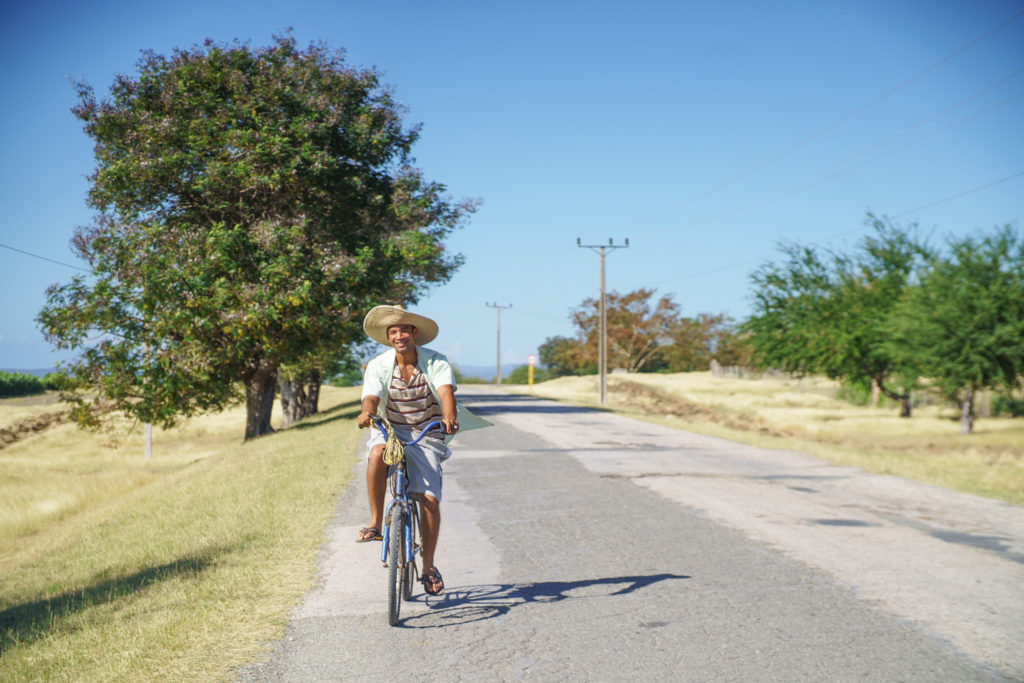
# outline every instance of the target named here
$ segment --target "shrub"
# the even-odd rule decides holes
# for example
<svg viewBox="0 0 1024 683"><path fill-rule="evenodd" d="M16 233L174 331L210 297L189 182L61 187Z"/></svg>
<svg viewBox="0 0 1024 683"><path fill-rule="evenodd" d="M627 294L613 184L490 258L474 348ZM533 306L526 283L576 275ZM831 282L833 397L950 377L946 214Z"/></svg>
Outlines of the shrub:
<svg viewBox="0 0 1024 683"><path fill-rule="evenodd" d="M1019 399L998 395L992 398L992 414L996 416L1007 413L1013 417L1020 417L1024 416L1024 399Z"/></svg>
<svg viewBox="0 0 1024 683"><path fill-rule="evenodd" d="M4 398L22 396L44 393L47 387L43 380L34 376L22 373L9 373L0 371L0 398Z"/></svg>
<svg viewBox="0 0 1024 683"><path fill-rule="evenodd" d="M527 384L529 380L529 365L520 365L509 374L505 381L511 384ZM547 369L543 367L538 367L534 366L534 382L542 382L552 378L552 373Z"/></svg>

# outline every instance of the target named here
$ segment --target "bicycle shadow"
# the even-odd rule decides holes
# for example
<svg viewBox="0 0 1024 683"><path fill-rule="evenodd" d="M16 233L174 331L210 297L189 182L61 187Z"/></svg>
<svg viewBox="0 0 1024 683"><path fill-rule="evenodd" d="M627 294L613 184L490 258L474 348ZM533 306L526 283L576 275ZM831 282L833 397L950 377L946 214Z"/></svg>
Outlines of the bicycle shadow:
<svg viewBox="0 0 1024 683"><path fill-rule="evenodd" d="M514 607L532 603L555 603L571 599L587 599L625 595L666 580L683 580L693 578L687 575L661 573L644 576L625 576L573 581L553 581L518 584L500 584L452 587L445 590L445 595L438 598L423 596L429 611L414 614L402 620L404 626L412 628L437 628L461 625L505 615Z"/></svg>

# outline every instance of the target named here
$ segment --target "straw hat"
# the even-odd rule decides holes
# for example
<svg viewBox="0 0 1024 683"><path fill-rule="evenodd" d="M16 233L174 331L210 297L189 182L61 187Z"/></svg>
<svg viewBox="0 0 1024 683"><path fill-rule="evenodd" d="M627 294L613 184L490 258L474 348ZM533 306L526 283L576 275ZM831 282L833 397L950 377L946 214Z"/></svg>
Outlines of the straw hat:
<svg viewBox="0 0 1024 683"><path fill-rule="evenodd" d="M387 330L390 326L406 324L414 326L418 331L415 344L420 345L428 343L437 337L439 330L437 323L431 319L405 310L401 306L391 305L379 305L370 310L364 318L363 327L368 336L381 344L388 345Z"/></svg>

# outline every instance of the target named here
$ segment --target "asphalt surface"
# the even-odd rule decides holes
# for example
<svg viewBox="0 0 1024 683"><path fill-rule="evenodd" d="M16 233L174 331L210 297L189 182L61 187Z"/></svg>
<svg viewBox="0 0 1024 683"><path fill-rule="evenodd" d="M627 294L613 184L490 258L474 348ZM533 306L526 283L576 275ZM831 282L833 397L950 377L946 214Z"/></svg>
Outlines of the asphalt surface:
<svg viewBox="0 0 1024 683"><path fill-rule="evenodd" d="M367 521L362 470L341 498L320 558L322 580L297 610L269 659L237 673L240 681L430 680L943 681L1024 680L1024 509L901 480L828 465L802 454L758 449L592 411L470 387L459 398L496 425L458 435L444 473L443 524L437 558L448 588L442 597L427 597L418 586L397 628L386 625L386 573L379 563L380 543L354 544L355 531Z"/></svg>

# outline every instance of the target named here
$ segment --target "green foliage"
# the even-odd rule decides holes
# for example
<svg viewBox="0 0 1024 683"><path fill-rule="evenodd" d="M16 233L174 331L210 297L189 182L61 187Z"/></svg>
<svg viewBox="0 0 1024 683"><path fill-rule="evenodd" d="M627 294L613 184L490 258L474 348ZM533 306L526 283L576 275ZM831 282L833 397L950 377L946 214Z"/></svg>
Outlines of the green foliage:
<svg viewBox="0 0 1024 683"><path fill-rule="evenodd" d="M97 99L89 86L79 83L79 103L73 110L94 142L97 167L90 179L89 204L96 212L95 224L78 230L72 243L94 272L49 289L47 302L38 318L45 335L59 348L81 352L69 369L77 384L101 401L145 421L169 427L181 417L219 408L238 399L242 382L248 406L246 437L269 431L268 389L271 401L277 368L318 369L362 335L360 319L373 304L414 302L425 285L447 281L463 260L445 251L444 238L474 210L473 202L451 203L440 184L428 181L409 162L418 129L402 127L400 107L374 71L346 67L342 54L317 44L300 51L290 37L280 37L267 48L208 43L166 57L146 52L134 77L118 76L107 99ZM77 419L89 424L97 406L78 395Z"/></svg>
<svg viewBox="0 0 1024 683"><path fill-rule="evenodd" d="M989 388L1012 389L1021 385L1024 370L1024 240L1007 225L992 235L951 240L948 256L934 256L917 285L911 288L889 318L892 332L888 350L916 369L917 374L929 377L933 386L963 407L964 431L970 431L975 397L979 390Z"/></svg>
<svg viewBox="0 0 1024 683"><path fill-rule="evenodd" d="M594 354L595 362L585 358L584 343L578 340L560 336L555 336L547 339L538 349L538 357L541 364L550 372L552 377L571 375L592 374L597 372L596 363L596 354ZM593 367L593 372L586 371Z"/></svg>
<svg viewBox="0 0 1024 683"><path fill-rule="evenodd" d="M917 380L913 365L906 363L904 355L893 352L889 316L920 269L929 253L913 232L868 215L876 234L863 240L859 254L848 255L828 251L822 254L812 247L782 246L785 262L764 264L752 277L755 293L755 313L744 326L749 335L756 364L795 373L819 373L846 383L875 381L884 395L901 402L903 415L910 415L910 390Z"/></svg>
<svg viewBox="0 0 1024 683"><path fill-rule="evenodd" d="M505 381L511 384L528 384L529 380L529 365L522 365L515 368L508 376ZM553 378L552 373L547 369L543 367L534 367L533 380L535 383L545 381Z"/></svg>
<svg viewBox="0 0 1024 683"><path fill-rule="evenodd" d="M1024 399L1020 399L996 395L992 400L992 414L998 416L998 415L1007 414L1013 417L1024 417Z"/></svg>
<svg viewBox="0 0 1024 683"><path fill-rule="evenodd" d="M48 388L45 380L35 376L23 373L10 373L0 371L0 398L5 398L23 396L38 394L45 392Z"/></svg>

